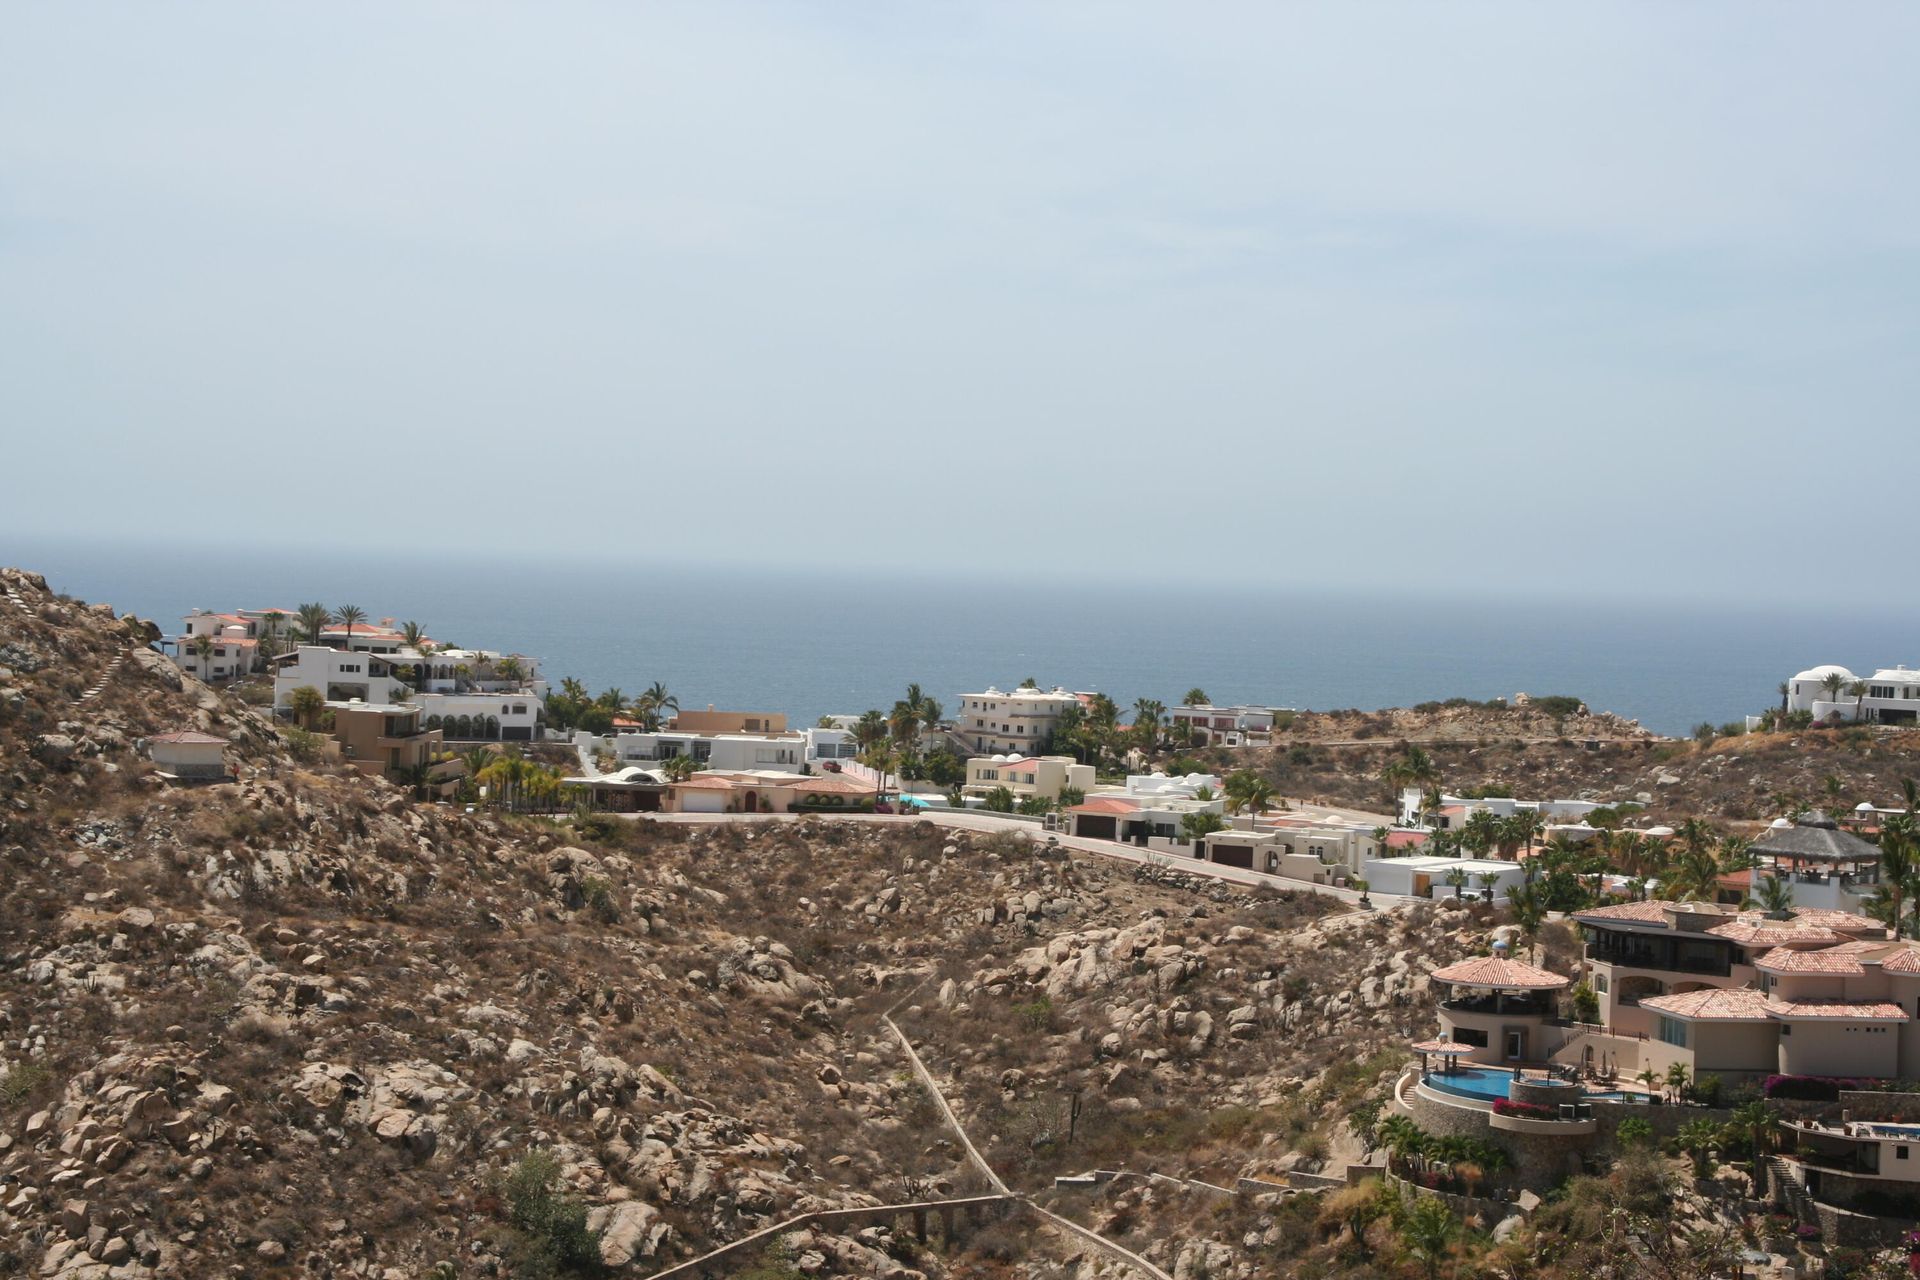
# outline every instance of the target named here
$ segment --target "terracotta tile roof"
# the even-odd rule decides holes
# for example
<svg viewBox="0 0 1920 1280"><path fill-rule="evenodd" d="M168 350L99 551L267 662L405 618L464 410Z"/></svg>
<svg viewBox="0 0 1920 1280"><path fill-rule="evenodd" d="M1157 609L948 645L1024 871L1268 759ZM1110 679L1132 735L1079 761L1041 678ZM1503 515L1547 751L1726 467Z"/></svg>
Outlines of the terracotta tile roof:
<svg viewBox="0 0 1920 1280"><path fill-rule="evenodd" d="M791 790L800 793L829 794L854 794L867 795L875 793L877 787L849 778L826 776L810 778L791 784Z"/></svg>
<svg viewBox="0 0 1920 1280"><path fill-rule="evenodd" d="M1138 813L1140 808L1137 802L1117 797L1094 797L1081 804L1069 807L1069 812L1117 815Z"/></svg>
<svg viewBox="0 0 1920 1280"><path fill-rule="evenodd" d="M694 777L671 785L678 788L683 788L713 790L731 790L738 784L733 780L717 777Z"/></svg>
<svg viewBox="0 0 1920 1280"><path fill-rule="evenodd" d="M1642 999L1639 1005L1660 1013L1691 1020L1712 1021L1758 1021L1767 1018L1765 994L1750 988L1712 988Z"/></svg>
<svg viewBox="0 0 1920 1280"><path fill-rule="evenodd" d="M1781 947L1768 951L1753 962L1760 971L1779 974L1819 974L1843 976L1863 976L1865 971L1857 956L1831 949L1804 951Z"/></svg>
<svg viewBox="0 0 1920 1280"><path fill-rule="evenodd" d="M1885 928L1880 922L1856 913L1830 909L1809 908L1794 912L1794 923L1801 925L1818 926L1851 933L1867 931L1884 932Z"/></svg>
<svg viewBox="0 0 1920 1280"><path fill-rule="evenodd" d="M1830 943L1838 941L1838 935L1823 927L1801 927L1796 922L1738 919L1708 930L1709 934L1750 947L1760 946L1779 947L1796 943Z"/></svg>
<svg viewBox="0 0 1920 1280"><path fill-rule="evenodd" d="M1885 959L1882 964L1882 972L1903 975L1920 975L1920 950L1909 947Z"/></svg>
<svg viewBox="0 0 1920 1280"><path fill-rule="evenodd" d="M1408 848L1417 847L1426 843L1429 837L1427 833L1414 831L1390 831L1385 842L1387 848Z"/></svg>
<svg viewBox="0 0 1920 1280"><path fill-rule="evenodd" d="M1570 984L1571 979L1524 963L1496 956L1485 956L1436 970L1432 975L1433 980L1450 984L1502 990L1547 990L1563 988Z"/></svg>
<svg viewBox="0 0 1920 1280"><path fill-rule="evenodd" d="M1635 902L1622 903L1575 912L1575 918L1579 920L1621 921L1662 924L1666 923L1665 909L1668 904L1658 901L1648 900Z"/></svg>
<svg viewBox="0 0 1920 1280"><path fill-rule="evenodd" d="M1816 1019L1909 1021L1909 1016L1901 1006L1888 1002L1869 1002L1815 1001L1793 1002L1778 1000L1769 1000L1766 1005L1768 1016L1781 1019L1811 1018Z"/></svg>

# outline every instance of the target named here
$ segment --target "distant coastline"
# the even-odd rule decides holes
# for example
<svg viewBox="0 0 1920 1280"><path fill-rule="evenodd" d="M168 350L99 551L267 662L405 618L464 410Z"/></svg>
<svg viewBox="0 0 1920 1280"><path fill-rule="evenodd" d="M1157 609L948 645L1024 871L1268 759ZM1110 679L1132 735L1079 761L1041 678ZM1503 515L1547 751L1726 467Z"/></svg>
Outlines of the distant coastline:
<svg viewBox="0 0 1920 1280"><path fill-rule="evenodd" d="M537 654L553 678L571 674L595 687L666 681L691 704L784 711L796 723L888 704L908 682L942 696L1024 677L1106 692L1124 707L1140 696L1172 701L1197 684L1219 700L1318 710L1387 708L1457 697L1569 694L1667 735L1685 735L1699 721L1724 722L1771 705L1779 681L1817 661L1909 659L1913 620L1838 612L1786 618L1776 612L1531 606L1466 600L1447 606L1316 594L1100 587L945 585L927 575L908 581L758 570L610 571L444 560L438 555L377 557L250 553L183 555L158 544L118 550L42 544L8 548L4 558L45 574L58 590L155 618L169 631L188 609L314 598L358 600L373 614L419 619L439 637Z"/></svg>

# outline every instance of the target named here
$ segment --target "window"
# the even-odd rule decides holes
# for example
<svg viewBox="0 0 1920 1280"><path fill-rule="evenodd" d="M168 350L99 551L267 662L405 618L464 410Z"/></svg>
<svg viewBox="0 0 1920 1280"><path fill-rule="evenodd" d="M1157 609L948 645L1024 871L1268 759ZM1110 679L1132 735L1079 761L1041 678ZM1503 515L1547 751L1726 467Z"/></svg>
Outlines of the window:
<svg viewBox="0 0 1920 1280"><path fill-rule="evenodd" d="M1595 972L1592 983L1593 989L1600 994L1606 994L1609 990L1609 977L1605 972ZM1920 999L1915 1002L1920 1005Z"/></svg>
<svg viewBox="0 0 1920 1280"><path fill-rule="evenodd" d="M1664 1043L1680 1047L1687 1047L1687 1028L1685 1023L1666 1016L1661 1016L1658 1021L1657 1038Z"/></svg>
<svg viewBox="0 0 1920 1280"><path fill-rule="evenodd" d="M1899 1160L1905 1160L1909 1158L1909 1148L1905 1145L1897 1145L1895 1149L1895 1158Z"/></svg>
<svg viewBox="0 0 1920 1280"><path fill-rule="evenodd" d="M1488 1032L1481 1030L1455 1026L1452 1030L1452 1037L1455 1042L1478 1048L1485 1048L1488 1044Z"/></svg>

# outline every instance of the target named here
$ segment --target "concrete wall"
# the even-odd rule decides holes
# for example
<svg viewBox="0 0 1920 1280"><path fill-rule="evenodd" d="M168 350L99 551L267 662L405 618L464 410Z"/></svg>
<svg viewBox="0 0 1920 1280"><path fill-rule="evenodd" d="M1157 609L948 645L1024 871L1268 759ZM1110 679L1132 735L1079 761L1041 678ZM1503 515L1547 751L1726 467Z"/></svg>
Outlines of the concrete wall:
<svg viewBox="0 0 1920 1280"><path fill-rule="evenodd" d="M1809 1020L1800 1020L1780 1027L1778 1062L1780 1071L1789 1074L1891 1077L1899 1075L1899 1038L1896 1025L1885 1023L1858 1023L1835 1020L1835 1026Z"/></svg>

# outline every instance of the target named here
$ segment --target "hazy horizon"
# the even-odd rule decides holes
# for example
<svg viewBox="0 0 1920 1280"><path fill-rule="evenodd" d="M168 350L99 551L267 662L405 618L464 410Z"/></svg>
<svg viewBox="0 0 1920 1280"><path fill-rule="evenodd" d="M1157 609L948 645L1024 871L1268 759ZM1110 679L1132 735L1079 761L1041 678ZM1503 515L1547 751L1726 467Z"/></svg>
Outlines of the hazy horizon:
<svg viewBox="0 0 1920 1280"><path fill-rule="evenodd" d="M1905 505L1874 482L1909 445L1920 377L1920 176L1902 160L1920 89L1908 66L1920 9L1868 3L1835 13L1780 4L1555 8L1508 4L1182 9L1144 4L861 8L743 4L280 7L12 6L0 20L0 396L10 483L0 542L137 539L323 550L698 564L1215 586L1227 592L1341 589L1815 607L1888 589L1870 548L1903 545Z"/></svg>

